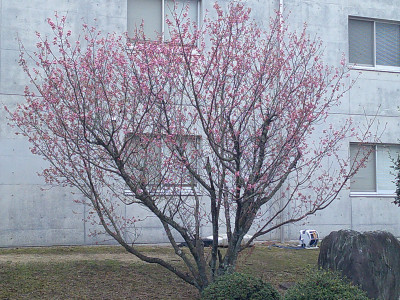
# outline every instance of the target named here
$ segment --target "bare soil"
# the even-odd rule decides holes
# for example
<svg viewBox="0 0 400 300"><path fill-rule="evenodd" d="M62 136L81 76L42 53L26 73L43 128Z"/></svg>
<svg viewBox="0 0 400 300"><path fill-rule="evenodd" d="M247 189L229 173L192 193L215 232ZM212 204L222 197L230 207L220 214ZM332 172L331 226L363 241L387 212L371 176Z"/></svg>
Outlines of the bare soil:
<svg viewBox="0 0 400 300"><path fill-rule="evenodd" d="M112 260L120 262L133 263L138 263L143 262L133 255L129 253L123 254L101 253L94 254L80 253L73 253L71 254L10 254L0 255L0 263L13 263L17 264L22 263L40 263L57 262L80 261L90 261L94 260L99 261ZM157 257L170 261L175 259L170 255L162 255L158 254Z"/></svg>

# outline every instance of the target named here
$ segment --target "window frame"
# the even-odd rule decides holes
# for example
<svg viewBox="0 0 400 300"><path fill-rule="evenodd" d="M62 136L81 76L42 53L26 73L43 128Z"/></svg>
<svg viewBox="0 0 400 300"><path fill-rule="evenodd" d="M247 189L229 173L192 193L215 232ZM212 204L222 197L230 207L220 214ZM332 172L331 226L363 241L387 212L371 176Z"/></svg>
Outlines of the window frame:
<svg viewBox="0 0 400 300"><path fill-rule="evenodd" d="M379 161L378 157L378 148L391 147L397 147L399 151L398 154L400 154L400 144L392 143L368 143L361 146L373 146L375 150L373 150L375 157L375 191L351 191L351 181L354 177L350 179L350 187L349 185L350 193L350 197L360 197L391 198L395 197L396 186L392 192L384 189L379 189L378 178L378 165ZM359 146L360 144L356 142L350 142L349 147L349 160L351 160L351 145Z"/></svg>
<svg viewBox="0 0 400 300"><path fill-rule="evenodd" d="M154 193L154 195L159 196L165 195L166 196L174 195L173 190L177 187L179 187L182 196L200 195L200 191L199 186L195 180L192 175L187 175L192 177L190 183L176 183L162 184L158 187ZM201 149L201 144L202 138L200 135L192 134L186 134L179 137L183 139L192 140L196 150ZM164 141L163 142L164 136L162 134L160 144L161 142L161 147L157 147L161 157L163 156L166 150L168 151ZM131 190L125 189L123 192L125 196L134 196ZM135 135L131 133L127 133L127 139L133 140L135 139ZM197 158L195 162L195 168L199 171L199 158ZM157 166L161 170L163 162L161 158ZM144 135L152 136L152 133L144 133ZM149 183L149 186L156 186L153 184ZM192 191L194 187L195 191Z"/></svg>
<svg viewBox="0 0 400 300"><path fill-rule="evenodd" d="M348 50L348 57L350 57L350 38L349 34L350 30L350 20L355 20L368 22L372 22L373 24L373 65L369 65L354 63L349 61L348 65L352 69L356 69L374 71L380 71L387 72L400 73L400 66L396 66L380 65L376 64L376 23L382 23L391 24L399 26L400 31L400 21L380 19L362 17L349 15L347 25L348 25L347 30L348 44L347 42ZM400 39L399 42L400 44Z"/></svg>
<svg viewBox="0 0 400 300"><path fill-rule="evenodd" d="M166 1L169 1L167 0L158 0L161 1L161 33L160 31L161 36L161 40L162 42L166 42L165 37L165 33L166 13ZM196 1L197 5L197 20L196 18L197 25L200 25L201 21L202 14L201 10L202 6L202 0L185 0L188 1ZM134 39L130 36L130 29L128 25L129 25L129 4L130 0L128 0L127 3L127 27L128 39L130 40ZM146 41L151 41L153 42L158 41L158 38L154 39L146 39ZM145 2L147 1L145 0L141 0ZM153 30L156 31L158 30Z"/></svg>

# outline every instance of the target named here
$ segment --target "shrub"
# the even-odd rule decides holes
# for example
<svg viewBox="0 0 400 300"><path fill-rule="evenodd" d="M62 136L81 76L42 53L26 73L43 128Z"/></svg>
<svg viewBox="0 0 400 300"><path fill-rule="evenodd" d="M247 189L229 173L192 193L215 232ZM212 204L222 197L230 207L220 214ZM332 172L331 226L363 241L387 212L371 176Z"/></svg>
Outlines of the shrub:
<svg viewBox="0 0 400 300"><path fill-rule="evenodd" d="M335 300L339 299L346 300L365 300L369 299L364 291L358 287L353 285L345 278L338 273L324 270L317 270L307 275L305 279L299 282L288 290L284 298L286 300Z"/></svg>
<svg viewBox="0 0 400 300"><path fill-rule="evenodd" d="M282 298L279 293L271 284L263 282L261 279L245 274L239 273L234 273L219 277L216 281L211 284L202 292L202 300L224 300L231 299L240 300L244 299L255 300L277 300Z"/></svg>

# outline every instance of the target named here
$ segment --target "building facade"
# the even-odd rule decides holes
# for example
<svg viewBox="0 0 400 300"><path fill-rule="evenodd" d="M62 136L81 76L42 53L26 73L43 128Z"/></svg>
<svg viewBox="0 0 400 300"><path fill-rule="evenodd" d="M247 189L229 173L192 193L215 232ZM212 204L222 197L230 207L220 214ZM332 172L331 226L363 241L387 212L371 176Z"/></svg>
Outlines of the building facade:
<svg viewBox="0 0 400 300"><path fill-rule="evenodd" d="M354 178L349 188L342 191L339 198L326 209L298 224L286 225L268 235L265 239L284 240L298 239L299 229L316 229L323 237L333 230L350 229L361 231L386 230L400 238L400 209L393 204L394 194L392 159L400 150L399 142L400 68L400 4L392 0L371 1L341 0L246 0L247 5L252 8L252 16L259 22L265 25L278 9L286 16L291 30L301 30L306 22L309 34L321 37L325 46L325 62L338 65L343 53L347 56L351 77L347 80L357 79L353 87L343 98L341 106L331 111L328 121L339 124L351 116L356 126L361 128L374 119L372 131L378 132L380 137L379 143L369 144L372 154L364 167ZM171 4L171 0L85 0L51 1L33 0L23 5L17 1L0 1L0 105L0 247L85 244L113 242L103 237L93 237L89 234L97 226L85 221L88 208L71 200L77 197L66 188L49 188L37 174L45 164L42 159L31 154L27 140L15 134L16 130L7 125L7 114L3 107L7 106L11 110L19 103L24 101L23 92L28 80L18 64L19 50L17 39L21 40L28 51L32 51L36 43L35 31L45 33L49 30L46 19L54 16L55 10L60 15L67 15L68 24L73 32L79 32L82 23L94 23L104 32L131 32L139 21L144 20L145 28L149 34L165 30L166 7ZM140 229L137 242L148 243L166 242L167 238L154 218L148 217ZM200 22L206 11L211 11L214 1L202 0L190 0L190 17ZM348 140L338 155L349 159L358 150L356 140ZM227 4L226 0L219 0L222 5Z"/></svg>

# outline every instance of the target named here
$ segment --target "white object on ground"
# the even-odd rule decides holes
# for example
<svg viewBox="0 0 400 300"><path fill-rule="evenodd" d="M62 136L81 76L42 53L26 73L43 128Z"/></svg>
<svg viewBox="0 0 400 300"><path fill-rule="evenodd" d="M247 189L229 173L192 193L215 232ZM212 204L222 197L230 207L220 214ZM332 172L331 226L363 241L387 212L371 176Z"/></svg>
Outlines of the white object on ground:
<svg viewBox="0 0 400 300"><path fill-rule="evenodd" d="M300 238L299 236L300 243L303 248L309 249L314 248L318 248L317 246L319 239L318 232L315 230L300 230Z"/></svg>

